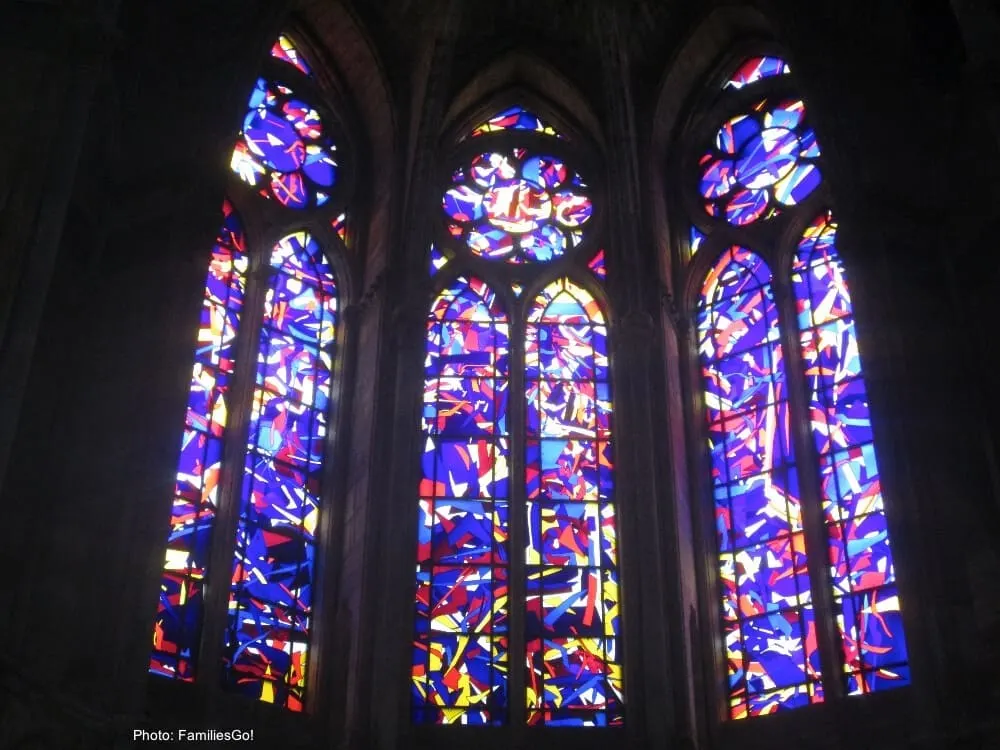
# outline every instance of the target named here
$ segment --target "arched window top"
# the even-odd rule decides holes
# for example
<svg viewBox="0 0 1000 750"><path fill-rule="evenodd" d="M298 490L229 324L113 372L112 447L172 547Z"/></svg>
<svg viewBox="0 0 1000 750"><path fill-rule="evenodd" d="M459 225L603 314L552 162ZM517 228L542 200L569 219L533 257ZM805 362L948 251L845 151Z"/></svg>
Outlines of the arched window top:
<svg viewBox="0 0 1000 750"><path fill-rule="evenodd" d="M908 684L908 659L868 401L844 269L836 249L837 225L830 211L803 215L802 203L821 186L820 148L805 102L795 94L788 64L778 56L744 58L718 92L704 98L707 116L690 120L709 126L688 143L684 204L691 220L689 252L712 253L691 266L690 288L701 289L694 313L708 448L703 498L714 513L718 567L715 585L705 592L722 621L721 662L726 663L726 702L730 719L744 719ZM775 297L794 305L796 318L786 318ZM795 240L785 230L812 220ZM796 402L793 393L804 383L806 402ZM777 262L791 249L791 270ZM781 216L769 232L758 226Z"/></svg>
<svg viewBox="0 0 1000 750"><path fill-rule="evenodd" d="M272 251L271 266L279 271L269 290L265 311L265 324L289 335L297 341L325 347L333 342L336 323L337 303L337 288L332 266L326 259L318 242L306 232L297 232L283 238Z"/></svg>
<svg viewBox="0 0 1000 750"><path fill-rule="evenodd" d="M787 63L780 58L772 56L758 56L746 60L726 82L722 88L729 89L740 89L745 87L765 78L780 76L790 73L790 69Z"/></svg>
<svg viewBox="0 0 1000 750"><path fill-rule="evenodd" d="M196 680L300 712L306 699L307 667L313 635L313 591L318 555L316 533L324 501L328 501L326 458L335 391L339 300L337 270L339 241L324 249L315 235L303 229L286 228L273 246L249 245L232 203L224 201L223 220L209 266L182 443L149 669L151 673L188 682ZM344 176L334 156L343 134L311 76L312 69L287 35L280 36L254 85L231 159L231 169L258 194L293 209L327 208L314 216L316 224L330 225L343 240L346 230L345 197ZM268 262L262 273L248 274L250 253ZM233 564L208 566L221 544ZM242 316L245 296L262 304L254 315ZM228 414L242 415L229 430Z"/></svg>
<svg viewBox="0 0 1000 750"><path fill-rule="evenodd" d="M605 319L599 303L587 290L564 278L551 283L541 291L529 312L527 319L529 323L550 323L566 325L583 324L605 324Z"/></svg>
<svg viewBox="0 0 1000 750"><path fill-rule="evenodd" d="M293 66L306 75L311 75L312 70L290 38L286 34L281 34L269 53L276 59L281 60Z"/></svg>
<svg viewBox="0 0 1000 750"><path fill-rule="evenodd" d="M334 269L326 257L319 243L308 232L300 231L284 237L274 248L271 257L271 265L289 274L301 282L318 288L326 295L336 294Z"/></svg>
<svg viewBox="0 0 1000 750"><path fill-rule="evenodd" d="M826 211L815 219L804 231L793 260L793 271L800 270L807 267L830 262L839 262L835 245L837 224L833 219L832 212Z"/></svg>
<svg viewBox="0 0 1000 750"><path fill-rule="evenodd" d="M224 219L212 251L212 258L206 282L206 300L212 304L232 307L238 311L242 304L244 278L248 265L245 235L241 219L229 201L225 200L223 204ZM228 362L227 367L231 370L232 363Z"/></svg>
<svg viewBox="0 0 1000 750"><path fill-rule="evenodd" d="M431 316L439 320L477 321L482 322L507 319L493 290L484 282L477 278L458 277L438 295L432 308Z"/></svg>
<svg viewBox="0 0 1000 750"><path fill-rule="evenodd" d="M502 260L514 264L551 261L561 256L584 240L584 227L591 219L593 205L582 177L567 165L564 158L516 147L476 154L470 161L453 172L451 182L442 199L442 207L448 223L447 232L476 255L489 260Z"/></svg>
<svg viewBox="0 0 1000 750"><path fill-rule="evenodd" d="M760 287L770 284L772 276L770 268L762 257L745 247L735 246L721 254L706 276L702 289L699 306L713 305L744 294Z"/></svg>
<svg viewBox="0 0 1000 750"><path fill-rule="evenodd" d="M776 307L773 298L770 270L762 258L746 248L734 246L721 255L718 261L708 273L703 288L698 316L699 351L706 361L720 360L765 345L776 344L779 338Z"/></svg>
<svg viewBox="0 0 1000 750"><path fill-rule="evenodd" d="M565 137L543 119L529 110L519 106L515 106L506 109L490 118L473 129L470 135L474 137L490 133L512 130L530 131L559 138Z"/></svg>

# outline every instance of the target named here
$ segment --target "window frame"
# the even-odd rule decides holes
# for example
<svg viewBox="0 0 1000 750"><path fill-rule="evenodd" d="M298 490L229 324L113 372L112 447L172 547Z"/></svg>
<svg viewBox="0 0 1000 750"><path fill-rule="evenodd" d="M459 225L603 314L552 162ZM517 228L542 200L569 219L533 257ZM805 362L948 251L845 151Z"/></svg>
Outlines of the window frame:
<svg viewBox="0 0 1000 750"><path fill-rule="evenodd" d="M769 40L749 39L729 46L698 84L695 96L689 96L679 135L666 151L673 159L662 163L657 173L664 179L663 198L669 229L670 264L681 307L681 386L685 404L687 466L696 551L695 570L699 617L705 625L697 659L706 694L694 697L705 713L706 729L713 743L724 746L730 743L765 748L787 740L789 730L802 738L821 733L844 738L843 716L858 717L858 729L884 726L913 710L922 671L917 599L907 573L908 547L895 499L899 494L890 460L882 460L891 437L876 406L871 407L872 428L879 459L885 513L893 550L912 682L899 688L856 696L842 695L842 659L834 659L834 678L824 669L824 702L770 715L732 721L728 715L727 668L718 611L722 593L719 570L705 405L695 315L707 271L731 245L743 246L760 256L769 266L788 385L788 398L807 545L809 552L809 570L822 659L839 656L840 650L830 592L825 527L815 528L822 523L818 475L819 463L808 420L808 395L801 361L800 334L791 268L803 231L827 209L840 216L828 172L829 151L825 147L817 160L822 180L800 204L783 207L779 216L733 227L722 217L709 217L695 188L701 175L697 161L721 124L759 100L803 99L818 141L825 144L822 116L810 107L808 89L797 74L798 64L787 50ZM722 87L744 60L761 55L780 57L792 71L733 92ZM852 253L840 251L854 298L861 287L851 274ZM690 228L695 227L704 237L696 254L690 254ZM830 642L824 645L819 619L825 618ZM861 348L865 349L864 322L857 323ZM823 545L814 544L820 532Z"/></svg>
<svg viewBox="0 0 1000 750"><path fill-rule="evenodd" d="M614 252L608 248L610 218L605 193L606 177L599 146L552 104L526 89L515 87L500 92L461 114L445 132L435 154L428 209L430 216L430 240L424 248L425 315L440 293L461 276L480 279L493 291L509 325L508 422L510 475L508 560L508 669L506 722L498 726L414 724L408 712L412 708L410 662L406 663L406 713L403 733L419 747L445 747L456 741L471 741L484 748L507 748L511 742L553 742L556 736L583 748L599 748L631 732L628 645L629 624L626 575L621 500L616 478L611 503L615 507L618 556L620 628L617 647L622 671L624 726L578 727L528 726L525 702L524 657L527 640L523 632L526 602L526 568L523 551L526 540L526 398L525 345L528 314L540 292L558 279L568 279L586 291L601 307L608 333L609 380L611 387L612 462L617 476L622 433L618 425L620 376L616 364L620 322L612 303L612 287L588 268L588 263L603 248L608 275L614 274ZM509 151L514 148L558 156L583 177L594 208L582 242L551 261L514 264L502 259L486 259L450 239L439 199L451 186L451 173L483 151ZM473 128L512 106L522 107L551 125L563 138L531 131L510 129L472 137ZM430 244L449 258L444 266L431 273L429 259ZM415 614L411 596L407 610L411 623ZM520 296L513 294L511 283L522 284ZM418 381L425 380L421 358ZM413 429L419 437L424 434L418 423ZM450 244L457 249L451 252L442 251Z"/></svg>
<svg viewBox="0 0 1000 750"><path fill-rule="evenodd" d="M306 33L291 24L270 39L246 89L253 90L258 79L284 84L319 113L326 133L336 147L337 180L325 205L304 209L287 208L272 195L259 195L260 187L248 185L229 167L234 144L240 139L247 107L243 104L222 162L227 177L224 194L242 226L248 263L240 322L234 338L234 364L227 401L228 420L222 436L222 459L216 511L211 536L195 679L188 682L147 672L147 704L153 717L231 718L235 723L271 723L290 739L311 737L311 727L329 724L330 714L324 707L335 700L347 701L343 686L336 684L328 664L348 661L347 645L338 641L336 605L341 574L349 441L343 438L352 418L352 407L344 401L353 388L356 362L352 312L362 301L357 289L363 261L353 249L358 218L358 164L362 153L350 127L356 124L351 100L334 89L332 67ZM316 240L333 271L337 304L330 372L331 385L321 475L320 513L315 536L313 595L303 709L299 712L226 690L223 684L223 639L229 621L228 602L242 487L265 296L278 270L270 265L271 254L280 240L301 230ZM270 54L278 35L288 37L312 69L309 75ZM332 223L345 215L346 235L342 240ZM189 388L192 360L185 360L185 389ZM157 586L164 571L157 569Z"/></svg>

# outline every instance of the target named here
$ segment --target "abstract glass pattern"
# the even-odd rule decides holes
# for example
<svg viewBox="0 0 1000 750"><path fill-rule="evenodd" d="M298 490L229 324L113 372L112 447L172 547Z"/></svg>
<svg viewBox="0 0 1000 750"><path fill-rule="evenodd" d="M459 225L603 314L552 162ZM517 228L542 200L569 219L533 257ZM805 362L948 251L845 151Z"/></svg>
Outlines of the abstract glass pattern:
<svg viewBox="0 0 1000 750"><path fill-rule="evenodd" d="M275 703L294 711L302 711L312 607L316 540L331 388L331 376L337 318L337 292L333 270L317 241L303 231L282 238L271 254L271 277L264 305L264 318L259 337L256 376L235 545L225 649L226 680L231 689L266 702Z"/></svg>
<svg viewBox="0 0 1000 750"><path fill-rule="evenodd" d="M329 200L329 190L335 185L338 174L338 165L334 158L336 148L318 112L286 85L259 78L251 96L241 133L232 155L231 167L244 183L256 187L261 185L260 194L266 197L273 197L286 207L300 209L322 206Z"/></svg>
<svg viewBox="0 0 1000 750"><path fill-rule="evenodd" d="M600 279L602 280L606 279L607 273L605 262L605 253L603 249L600 249L595 255L588 264L588 268Z"/></svg>
<svg viewBox="0 0 1000 750"><path fill-rule="evenodd" d="M194 680L204 603L203 599L211 537L218 507L218 487L221 470L223 434L227 424L229 389L234 370L234 344L240 321L248 263L242 224L227 200L223 205L224 221L213 248L207 278L176 481L168 542L159 602L153 633L153 647L149 667L151 673L190 682Z"/></svg>
<svg viewBox="0 0 1000 750"><path fill-rule="evenodd" d="M442 207L448 222L450 235L465 244L474 254L490 260L504 259L509 263L548 262L563 255L582 241L584 225L590 220L593 207L582 178L556 156L531 153L521 147L499 152L486 152L474 156L467 167L456 171L442 199Z"/></svg>
<svg viewBox="0 0 1000 750"><path fill-rule="evenodd" d="M909 683L907 652L877 464L866 391L855 333L851 302L843 266L835 247L837 225L828 211L816 219L804 232L792 265L792 281L796 299L802 356L808 389L811 432L819 459L823 510L829 538L829 553L837 625L841 640L849 694L869 693Z"/></svg>
<svg viewBox="0 0 1000 750"><path fill-rule="evenodd" d="M526 545L527 597L526 639L528 724L570 726L614 726L623 723L622 666L618 653L620 638L616 518L613 490L611 408L606 321L599 305L589 292L565 278L548 285L535 300L528 314L525 340L527 541Z"/></svg>
<svg viewBox="0 0 1000 750"><path fill-rule="evenodd" d="M699 188L706 212L713 217L724 217L729 224L740 226L774 217L785 207L798 204L819 185L821 178L817 163L820 151L814 130L807 125L805 104L799 99L786 99L774 104L765 99L759 102L747 111L730 119L718 129L713 146L700 157L701 178Z"/></svg>
<svg viewBox="0 0 1000 750"><path fill-rule="evenodd" d="M706 238L704 234L700 230L693 226L690 228L689 247L689 257L693 257L701 247Z"/></svg>
<svg viewBox="0 0 1000 750"><path fill-rule="evenodd" d="M291 40L286 35L281 35L272 47L270 53L272 57L288 63L307 75L311 75L311 69L305 61Z"/></svg>
<svg viewBox="0 0 1000 750"><path fill-rule="evenodd" d="M792 440L785 368L770 269L757 254L736 245L723 253L707 274L697 312L698 340L707 416L721 588L721 616L728 667L730 717L737 718L766 714L822 700L819 658L803 530L796 461Z"/></svg>
<svg viewBox="0 0 1000 750"><path fill-rule="evenodd" d="M433 244L430 246L430 276L434 275L447 265L449 259Z"/></svg>
<svg viewBox="0 0 1000 750"><path fill-rule="evenodd" d="M765 78L783 75L790 73L790 67L780 58L769 56L762 56L748 59L744 62L724 85L723 89L740 89Z"/></svg>
<svg viewBox="0 0 1000 750"><path fill-rule="evenodd" d="M418 543L415 589L416 627L411 675L413 716L415 723L496 725L506 722L508 653L508 519L510 495L508 409L509 325L494 292L479 279L458 277L434 300L427 324L422 431L424 442L419 500Z"/></svg>
<svg viewBox="0 0 1000 750"><path fill-rule="evenodd" d="M521 107L511 107L494 116L487 121L474 128L471 134L473 137L500 131L509 130L531 131L559 138L564 137L552 127L536 115Z"/></svg>
<svg viewBox="0 0 1000 750"><path fill-rule="evenodd" d="M331 226L342 242L347 244L348 228L348 217L347 213L341 213L331 221Z"/></svg>

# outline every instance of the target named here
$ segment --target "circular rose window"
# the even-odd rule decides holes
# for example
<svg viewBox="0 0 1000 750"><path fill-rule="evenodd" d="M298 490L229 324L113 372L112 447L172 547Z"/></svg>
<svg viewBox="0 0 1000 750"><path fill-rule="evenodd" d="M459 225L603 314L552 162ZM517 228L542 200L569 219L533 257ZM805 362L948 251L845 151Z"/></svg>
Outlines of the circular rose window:
<svg viewBox="0 0 1000 750"><path fill-rule="evenodd" d="M506 152L485 152L474 157L468 165L456 171L452 178L453 186L445 192L442 203L450 234L464 243L474 253L487 259L501 259L511 263L544 262L558 258L582 241L584 229L592 214L592 204L581 177L556 156L529 153L526 149L513 149Z"/></svg>
<svg viewBox="0 0 1000 750"><path fill-rule="evenodd" d="M241 134L233 153L231 167L247 185L261 186L261 194L276 199L289 208L303 209L324 205L329 198L329 192L336 183L338 167L333 155L336 147L325 131L320 115L306 102L299 98L286 86L259 79L251 97Z"/></svg>

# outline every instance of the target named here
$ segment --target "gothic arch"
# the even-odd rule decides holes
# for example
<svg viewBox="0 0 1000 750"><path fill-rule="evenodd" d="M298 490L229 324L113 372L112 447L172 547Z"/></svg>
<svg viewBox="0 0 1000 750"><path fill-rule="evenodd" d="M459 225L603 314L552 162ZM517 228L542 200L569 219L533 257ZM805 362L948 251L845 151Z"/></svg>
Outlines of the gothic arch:
<svg viewBox="0 0 1000 750"><path fill-rule="evenodd" d="M200 691L231 706L239 693L301 713L308 699L320 706L328 696L330 674L348 660L348 650L335 638L337 586L343 565L346 473L344 429L353 415L343 404L352 384L354 335L348 332L343 308L357 300L364 255L347 251L346 211L356 211L359 126L347 97L332 99L322 56L310 56L295 32L281 36L259 65L246 113L231 135L230 195L226 203L226 224L216 244L207 280L163 575L149 672L179 682L196 682ZM223 692L213 685L223 676Z"/></svg>
<svg viewBox="0 0 1000 750"><path fill-rule="evenodd" d="M674 203L681 200L677 179L672 178L678 159L683 156L683 145L697 115L698 104L714 94L713 83L721 83L728 71L725 67L743 52L749 54L759 49L773 49L774 28L764 13L754 8L730 6L712 9L694 28L669 62L659 86L654 107L650 140L651 168L648 172L651 216L662 278L675 295L681 292L676 286L680 269L674 263L678 245L687 244L687 226L677 227L672 219L677 215ZM689 291L685 289L683 301L689 299Z"/></svg>
<svg viewBox="0 0 1000 750"><path fill-rule="evenodd" d="M807 362L814 362L819 323L802 319L818 301L802 290L802 276L813 273L812 264L792 261L805 242L815 242L815 225L834 204L824 169L828 155L817 143L816 120L787 50L773 41L762 16L742 11L743 28L730 11L716 11L692 35L681 56L695 44L698 63L674 68L665 80L654 115L653 217L663 282L677 303L682 334L675 371L687 392L687 447L682 449L690 477L688 506L697 536L692 573L698 581L700 618L711 645L693 659L702 661L706 684L714 687L728 670L729 688L724 702L707 688L705 721L710 735L747 737L754 730L717 721L726 712L732 720L840 699L846 694L865 693L893 685L909 685L909 664L889 542L877 573L856 588L836 589L846 581L826 569L825 557L848 537L839 514L839 490L819 485L843 470L824 431L838 420L853 421L826 402L816 379L803 391ZM884 507L895 513L891 497L883 504L863 375L858 368L842 382L859 384L864 437L842 439L854 451L865 441L872 458L858 458L858 478L874 500L858 516L867 523L869 511L883 541L889 535ZM868 632L850 601L857 591L872 597L869 610L883 622L874 600L890 587L885 608L893 626L870 636L895 660L883 671L860 657ZM776 678L755 640L761 621L773 626L787 614L789 631L799 630L800 651ZM764 127L788 136L787 164L757 181L742 149ZM757 536L768 506L747 513L749 493L786 498L788 513L770 540L802 536L804 547L776 552ZM850 327L849 342L835 344L834 367L857 357L850 300L844 290L845 310L831 317ZM770 355L730 348L744 333L727 333L716 341L716 318L742 331ZM732 292L740 308L726 309L729 292L716 294L729 274L731 283L749 291ZM767 407L742 399L768 379ZM755 543L767 548L766 575L754 571ZM790 596L775 583L792 571L800 583ZM734 469L744 432L757 444ZM706 498L714 498L716 520L710 524L705 513ZM725 167L728 152L745 173ZM716 627L721 599L725 640ZM731 280L764 273L756 282ZM703 448L706 438L712 448L710 461ZM757 591L759 575L771 580ZM716 195L727 196L724 213ZM824 408L837 415L827 424ZM780 576L778 559L789 563Z"/></svg>
<svg viewBox="0 0 1000 750"><path fill-rule="evenodd" d="M398 106L383 62L368 31L354 8L341 3L307 0L300 3L290 28L305 50L322 64L317 72L318 86L326 92L330 100L339 103L337 114L342 115L345 127L356 151L356 163L365 167L358 170L353 213L365 216L368 224L361 226L355 220L350 227L350 245L364 248L363 271L357 280L358 284L370 285L382 269L390 253L390 212L388 197L392 191L398 128Z"/></svg>
<svg viewBox="0 0 1000 750"><path fill-rule="evenodd" d="M603 131L590 103L560 71L532 53L524 50L514 50L503 55L481 70L473 74L453 98L445 115L441 141L445 143L454 141L488 116L516 103L547 116L560 131L576 134L590 140L601 153L604 149Z"/></svg>

